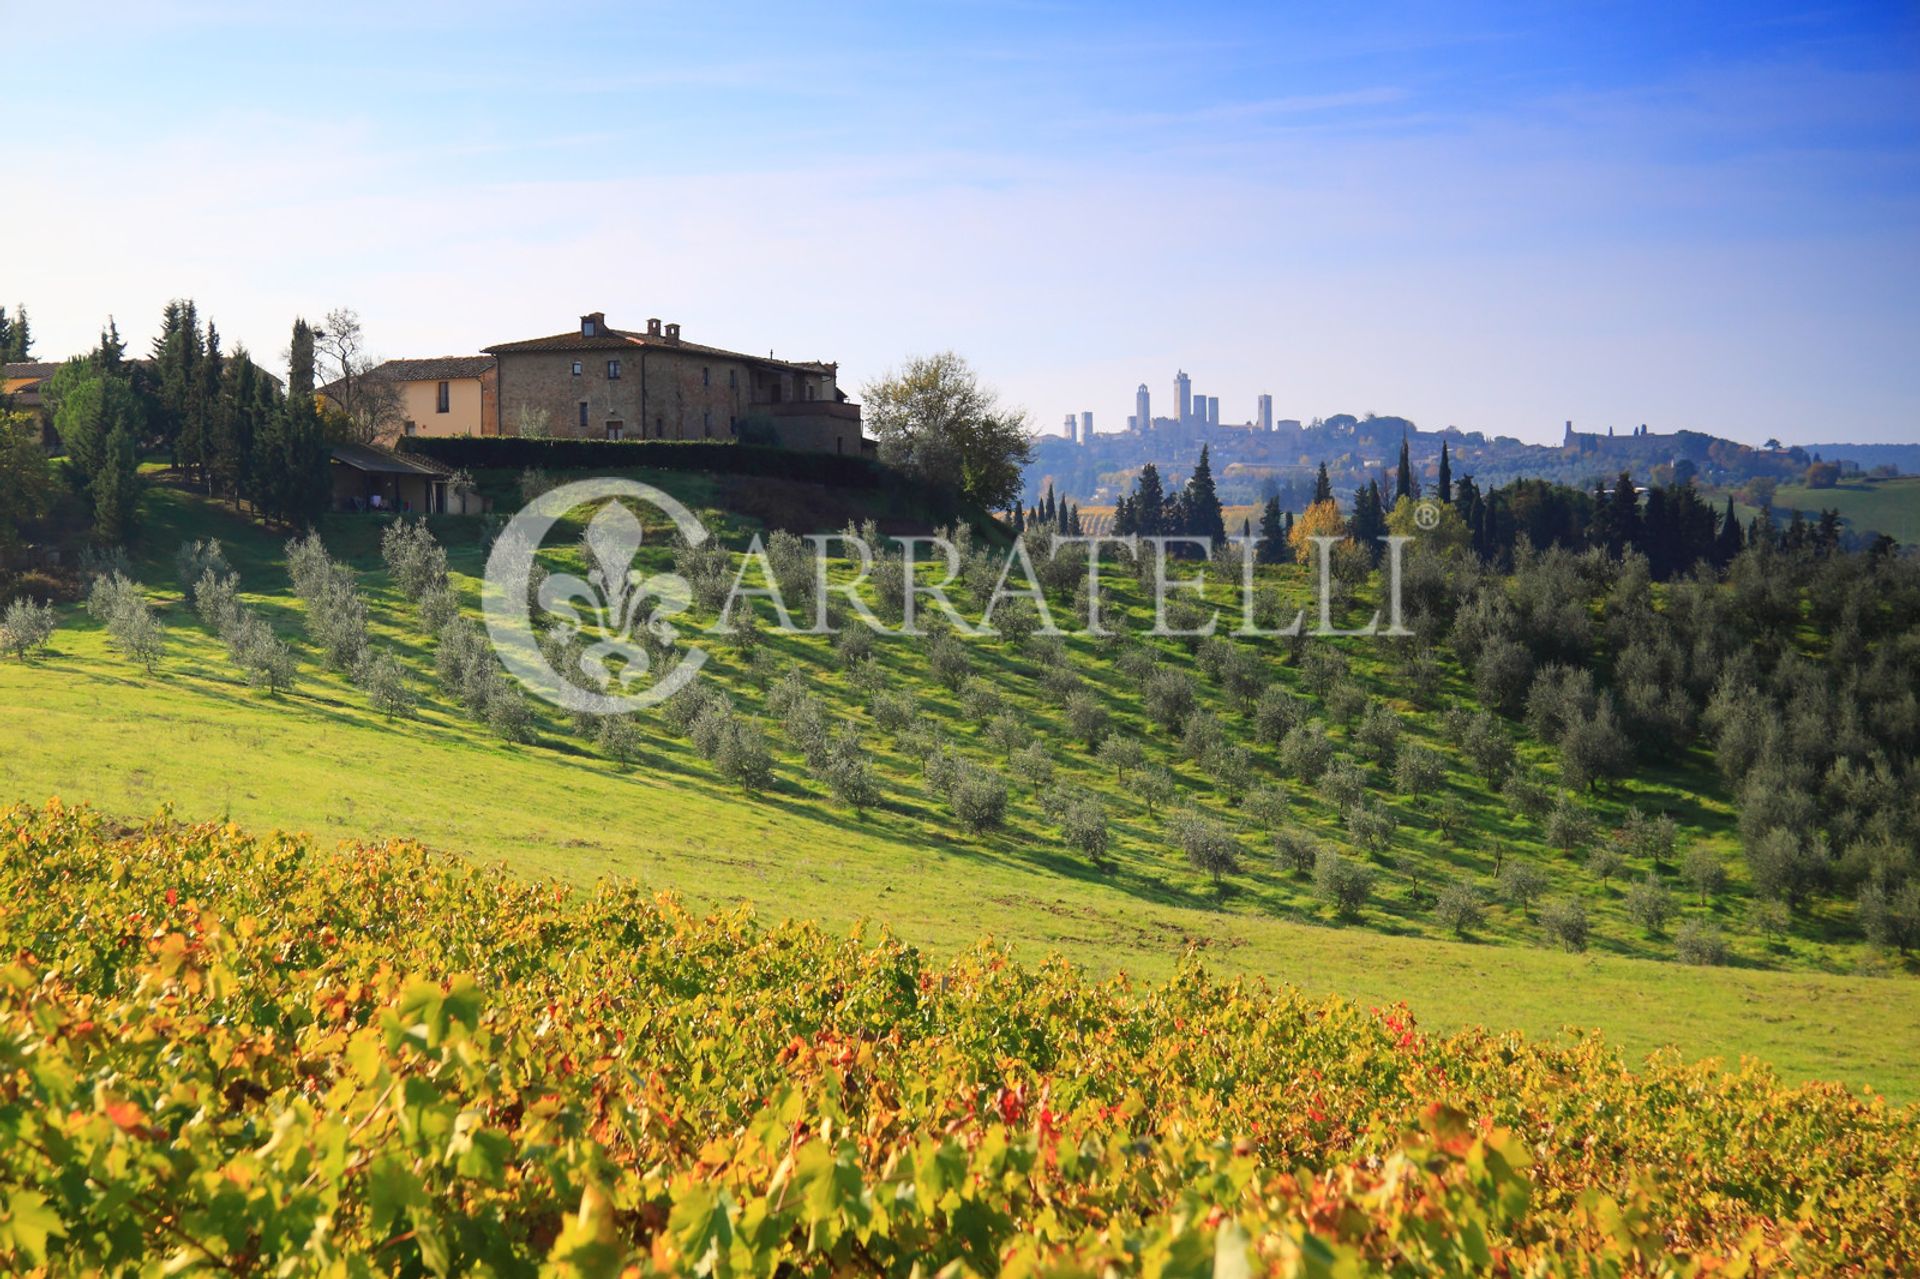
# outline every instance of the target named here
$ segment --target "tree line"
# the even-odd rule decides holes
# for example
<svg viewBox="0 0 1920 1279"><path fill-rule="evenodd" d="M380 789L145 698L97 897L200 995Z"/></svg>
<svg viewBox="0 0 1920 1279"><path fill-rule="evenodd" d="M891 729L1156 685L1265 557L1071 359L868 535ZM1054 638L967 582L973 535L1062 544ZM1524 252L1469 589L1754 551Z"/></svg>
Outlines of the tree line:
<svg viewBox="0 0 1920 1279"><path fill-rule="evenodd" d="M50 381L47 398L67 463L67 478L85 505L97 543L119 545L132 532L142 483L138 463L143 450L163 450L172 466L205 491L285 524L305 524L327 508L329 448L352 431L315 397L315 329L304 320L295 320L289 352L289 381L285 387L241 346L224 351L217 326L188 299L168 302L148 358L128 358L126 344L111 318L93 351L65 362Z"/></svg>

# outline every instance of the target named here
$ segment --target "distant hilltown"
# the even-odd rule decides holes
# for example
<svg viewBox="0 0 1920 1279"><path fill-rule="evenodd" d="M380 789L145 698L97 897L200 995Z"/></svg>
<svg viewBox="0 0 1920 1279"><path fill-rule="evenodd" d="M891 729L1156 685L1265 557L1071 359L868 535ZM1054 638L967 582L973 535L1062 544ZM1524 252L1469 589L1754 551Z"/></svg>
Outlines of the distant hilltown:
<svg viewBox="0 0 1920 1279"><path fill-rule="evenodd" d="M1800 481L1815 464L1832 463L1836 477L1872 471L1883 475L1920 471L1920 445L1853 445L1784 446L1774 440L1757 447L1694 430L1656 432L1641 424L1625 430L1581 430L1566 420L1559 445L1543 445L1451 427L1429 431L1403 417L1341 414L1305 421L1274 417L1272 395L1260 394L1252 420L1223 424L1219 398L1197 392L1184 369L1174 375L1171 412L1156 415L1149 385L1139 384L1125 431L1097 432L1091 411L1067 415L1059 433L1040 436L1025 472L1025 500L1036 501L1049 489L1090 507L1109 505L1130 487L1140 468L1151 461L1171 480L1183 477L1206 445L1221 500L1229 505L1258 503L1276 495L1288 509L1304 508L1322 462L1342 495L1395 466L1404 439L1417 477L1433 482L1444 443L1455 475L1471 475L1484 486L1532 477L1583 486L1627 472L1643 483L1693 478L1707 484L1735 486L1762 477L1784 482Z"/></svg>

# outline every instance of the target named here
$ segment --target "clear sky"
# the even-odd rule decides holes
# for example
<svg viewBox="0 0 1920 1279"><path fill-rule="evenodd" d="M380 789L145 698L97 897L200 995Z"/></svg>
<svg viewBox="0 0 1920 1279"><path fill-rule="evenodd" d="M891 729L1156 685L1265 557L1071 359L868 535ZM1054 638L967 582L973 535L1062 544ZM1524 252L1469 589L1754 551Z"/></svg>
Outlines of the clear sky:
<svg viewBox="0 0 1920 1279"><path fill-rule="evenodd" d="M271 4L156 0L136 6L2 6L11 191L0 205L0 297L29 305L43 358L89 347L108 313L143 347L168 296L193 295L224 333L279 363L292 316L354 305L382 355L431 356L562 330L593 309L620 327L677 319L692 341L838 361L853 387L910 353L953 347L1047 429L1080 408L1119 430L1143 380L1164 412L1178 366L1239 421L1266 390L1281 417L1374 412L1541 440L1562 428L1697 428L1744 439L1920 441L1920 10L1913 5L1565 5L774 4Z"/></svg>

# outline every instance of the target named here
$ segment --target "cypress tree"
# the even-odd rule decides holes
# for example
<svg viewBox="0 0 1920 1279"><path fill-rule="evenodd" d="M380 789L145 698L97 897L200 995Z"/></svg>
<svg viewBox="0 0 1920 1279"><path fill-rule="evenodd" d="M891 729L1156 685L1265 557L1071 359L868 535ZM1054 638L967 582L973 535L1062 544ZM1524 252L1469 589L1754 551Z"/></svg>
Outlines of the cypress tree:
<svg viewBox="0 0 1920 1279"><path fill-rule="evenodd" d="M1314 504L1332 500L1332 489L1326 465L1324 461L1319 466L1315 486L1313 500Z"/></svg>
<svg viewBox="0 0 1920 1279"><path fill-rule="evenodd" d="M314 389L315 352L313 330L304 319L296 319L293 328L289 356L289 378L287 394L289 399L311 399Z"/></svg>
<svg viewBox="0 0 1920 1279"><path fill-rule="evenodd" d="M1443 504L1451 505L1453 501L1453 493L1450 458L1448 443L1443 439L1442 455L1439 462L1437 479L1438 491L1438 500Z"/></svg>
<svg viewBox="0 0 1920 1279"><path fill-rule="evenodd" d="M1404 432L1399 453L1394 498L1395 506L1402 499L1415 496L1414 485L1410 463L1409 444Z"/></svg>
<svg viewBox="0 0 1920 1279"><path fill-rule="evenodd" d="M1133 531L1146 536L1160 535L1167 532L1167 504L1165 492L1156 465L1148 462L1142 469L1136 485L1134 518L1136 526Z"/></svg>
<svg viewBox="0 0 1920 1279"><path fill-rule="evenodd" d="M1718 567L1725 568L1743 549L1741 530L1735 510L1732 495L1728 495L1724 516L1721 521L1717 538L1714 558Z"/></svg>
<svg viewBox="0 0 1920 1279"><path fill-rule="evenodd" d="M1259 532L1260 542L1258 559L1264 563L1279 563L1281 559L1286 531L1282 509L1277 493L1269 495L1264 506Z"/></svg>
<svg viewBox="0 0 1920 1279"><path fill-rule="evenodd" d="M1223 541L1226 535L1222 508L1211 472L1209 447L1203 444L1198 462L1185 488L1183 505L1184 527L1181 531L1196 536L1208 538L1214 543Z"/></svg>

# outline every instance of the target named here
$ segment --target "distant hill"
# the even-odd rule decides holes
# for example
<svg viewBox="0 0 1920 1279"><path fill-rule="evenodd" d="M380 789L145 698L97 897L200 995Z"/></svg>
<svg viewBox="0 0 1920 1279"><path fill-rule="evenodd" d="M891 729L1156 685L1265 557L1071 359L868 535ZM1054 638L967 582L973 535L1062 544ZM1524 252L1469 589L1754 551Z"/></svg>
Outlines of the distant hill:
<svg viewBox="0 0 1920 1279"><path fill-rule="evenodd" d="M1243 425L1166 424L1152 430L1096 435L1083 445L1056 435L1039 438L1026 473L1027 501L1037 501L1051 482L1057 493L1087 505L1109 505L1126 490L1141 467L1151 461L1173 482L1181 481L1207 445L1221 501L1229 506L1259 503L1276 494L1289 509L1301 509L1310 496L1318 467L1324 462L1342 500L1357 486L1393 471L1404 439L1419 483L1435 484L1442 445L1449 451L1454 478L1473 476L1483 487L1521 478L1539 478L1585 487L1629 471L1641 483L1691 475L1705 484L1736 486L1763 475L1785 484L1801 479L1816 450L1826 459L1851 458L1867 469L1884 459L1867 457L1862 450L1907 448L1914 456L1913 469L1920 470L1920 446L1831 446L1764 449L1695 431L1605 433L1576 431L1570 422L1559 445L1542 445L1455 428L1428 431L1401 417L1336 415L1303 425L1285 421L1269 432Z"/></svg>
<svg viewBox="0 0 1920 1279"><path fill-rule="evenodd" d="M1865 471L1884 464L1897 467L1902 474L1920 474L1920 443L1899 444L1879 443L1822 443L1805 446L1809 454L1818 454L1823 460L1838 461L1843 460L1855 462Z"/></svg>

